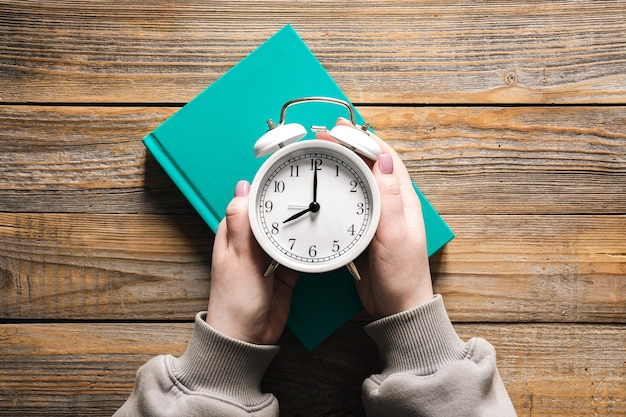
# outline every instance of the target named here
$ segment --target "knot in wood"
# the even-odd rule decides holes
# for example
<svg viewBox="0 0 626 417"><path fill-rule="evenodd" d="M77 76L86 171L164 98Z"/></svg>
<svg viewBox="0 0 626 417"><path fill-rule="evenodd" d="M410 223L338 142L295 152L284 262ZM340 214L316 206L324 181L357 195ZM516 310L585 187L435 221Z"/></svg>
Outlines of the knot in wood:
<svg viewBox="0 0 626 417"><path fill-rule="evenodd" d="M504 82L508 85L512 85L517 83L518 82L518 78L516 72L512 69L508 69L504 71Z"/></svg>

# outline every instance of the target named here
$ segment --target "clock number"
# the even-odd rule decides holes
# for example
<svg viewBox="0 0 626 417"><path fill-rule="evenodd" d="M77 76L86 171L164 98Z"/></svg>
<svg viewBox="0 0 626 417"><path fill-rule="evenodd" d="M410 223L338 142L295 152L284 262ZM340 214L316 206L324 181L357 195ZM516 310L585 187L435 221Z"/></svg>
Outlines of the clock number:
<svg viewBox="0 0 626 417"><path fill-rule="evenodd" d="M351 182L350 180L350 186L352 187L350 191L351 193L355 193L357 192L357 188L358 184L356 180L352 180Z"/></svg>
<svg viewBox="0 0 626 417"><path fill-rule="evenodd" d="M355 234L355 226L353 223L350 228L347 230L350 234L352 236L356 235Z"/></svg>
<svg viewBox="0 0 626 417"><path fill-rule="evenodd" d="M289 240L290 246L290 250L293 250L296 240L297 239L291 238Z"/></svg>
<svg viewBox="0 0 626 417"><path fill-rule="evenodd" d="M338 252L340 250L339 241L337 240L335 240L333 241L332 252Z"/></svg>
<svg viewBox="0 0 626 417"><path fill-rule="evenodd" d="M312 257L316 257L317 253L317 250L316 245L312 245L309 249L309 256Z"/></svg>
<svg viewBox="0 0 626 417"><path fill-rule="evenodd" d="M297 165L291 165L290 168L290 177L299 177L299 166Z"/></svg>
<svg viewBox="0 0 626 417"><path fill-rule="evenodd" d="M357 209L356 213L357 215L361 215L365 212L364 207L364 203L358 203L357 205Z"/></svg>
<svg viewBox="0 0 626 417"><path fill-rule="evenodd" d="M274 192L282 193L285 189L285 183L282 181L274 181Z"/></svg>
<svg viewBox="0 0 626 417"><path fill-rule="evenodd" d="M264 205L266 214L267 213L270 213L273 209L273 202L268 200L269 201L266 201Z"/></svg>
<svg viewBox="0 0 626 417"><path fill-rule="evenodd" d="M323 159L311 159L311 166L310 170L314 170L319 171L323 161L321 160Z"/></svg>
<svg viewBox="0 0 626 417"><path fill-rule="evenodd" d="M271 233L275 235L279 233L279 224L275 222L273 223L272 224Z"/></svg>
<svg viewBox="0 0 626 417"><path fill-rule="evenodd" d="M335 177L339 177L339 165L336 165L336 172Z"/></svg>

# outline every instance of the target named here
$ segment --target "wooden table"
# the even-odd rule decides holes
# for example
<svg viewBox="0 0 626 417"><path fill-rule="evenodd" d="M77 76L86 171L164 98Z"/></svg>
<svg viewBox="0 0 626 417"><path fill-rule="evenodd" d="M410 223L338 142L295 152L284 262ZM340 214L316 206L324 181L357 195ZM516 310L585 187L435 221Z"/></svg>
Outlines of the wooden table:
<svg viewBox="0 0 626 417"><path fill-rule="evenodd" d="M144 136L285 24L290 22L376 131L398 150L420 188L458 236L431 260L435 289L444 295L454 325L462 337L483 336L497 347L500 372L520 415L626 416L626 1L535 1L480 3L472 1L353 1L337 6L335 1L136 1L132 2L0 1L0 416L111 415L132 390L135 369L155 354L184 352L195 313L207 305L213 235L140 142ZM376 348L361 329L369 319L361 314L309 354L288 331L281 340L282 350L264 379L263 388L278 395L284 416L361 416L360 382L378 368Z"/></svg>

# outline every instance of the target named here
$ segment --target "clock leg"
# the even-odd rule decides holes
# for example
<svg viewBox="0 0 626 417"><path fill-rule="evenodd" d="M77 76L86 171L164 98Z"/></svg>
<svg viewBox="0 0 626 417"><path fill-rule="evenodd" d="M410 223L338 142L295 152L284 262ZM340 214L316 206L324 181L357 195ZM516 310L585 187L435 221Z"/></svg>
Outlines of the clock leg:
<svg viewBox="0 0 626 417"><path fill-rule="evenodd" d="M349 271L356 281L360 281L361 279L361 277L354 263L355 262L351 262L346 265L346 266Z"/></svg>
<svg viewBox="0 0 626 417"><path fill-rule="evenodd" d="M270 275L278 268L279 264L277 261L273 260L272 261L265 272L263 276L267 278Z"/></svg>

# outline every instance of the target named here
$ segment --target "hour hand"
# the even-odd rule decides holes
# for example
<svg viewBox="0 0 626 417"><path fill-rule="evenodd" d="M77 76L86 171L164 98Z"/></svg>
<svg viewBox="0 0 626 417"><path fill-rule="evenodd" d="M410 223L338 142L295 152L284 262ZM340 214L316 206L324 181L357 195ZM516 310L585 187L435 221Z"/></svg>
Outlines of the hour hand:
<svg viewBox="0 0 626 417"><path fill-rule="evenodd" d="M302 216L311 211L310 207L307 208L293 215L287 219L283 221L283 224L294 220Z"/></svg>

